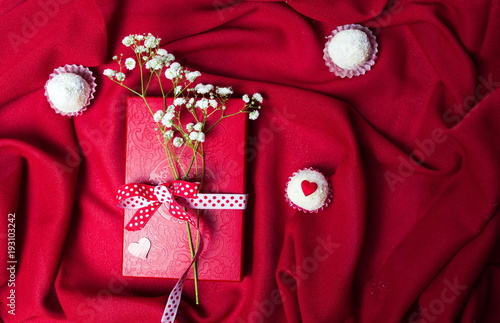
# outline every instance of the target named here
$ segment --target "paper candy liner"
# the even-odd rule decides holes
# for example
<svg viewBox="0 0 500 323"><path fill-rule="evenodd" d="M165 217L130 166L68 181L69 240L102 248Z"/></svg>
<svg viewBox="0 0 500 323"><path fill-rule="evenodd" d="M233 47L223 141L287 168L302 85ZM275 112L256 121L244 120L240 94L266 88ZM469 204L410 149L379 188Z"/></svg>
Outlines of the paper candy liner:
<svg viewBox="0 0 500 323"><path fill-rule="evenodd" d="M364 75L367 71L371 70L371 68L375 63L377 57L376 55L378 51L378 45L376 41L376 38L373 34L370 29L361 25L357 24L349 24L347 25L340 26L333 30L331 35L327 37L328 41L326 42L324 50L323 49L325 63L329 68L330 72L333 72L334 74L343 78L346 77L351 78L354 76ZM329 55L328 51L328 47L331 41L336 34L341 31L350 29L355 29L363 31L368 37L371 47L371 51L370 56L366 62L354 69L344 69L338 66L334 63Z"/></svg>
<svg viewBox="0 0 500 323"><path fill-rule="evenodd" d="M55 111L55 112L64 116L71 117L80 115L87 110L87 106L91 103L90 102L94 97L95 90L96 88L95 77L93 77L93 73L87 68L81 65L72 64L63 66L56 69L49 75L49 78L44 87L45 91L45 95L50 105ZM58 109L50 100L47 91L47 86L50 80L57 75L63 73L71 73L76 74L80 76L87 82L90 87L90 92L86 102L84 106L79 110L75 112L65 112Z"/></svg>
<svg viewBox="0 0 500 323"><path fill-rule="evenodd" d="M331 202L333 195L333 190L330 181L318 170L311 167L307 168L305 168L297 171L292 174L289 178L287 183L285 187L285 197L288 204L293 208L306 213L317 213L327 207ZM321 174L325 179L328 184L328 192L327 197L324 202L322 206L320 208L313 210L308 210L301 207L292 202L289 198L287 193L287 189L289 184L293 177L297 175L299 173L305 170L310 170L315 171Z"/></svg>

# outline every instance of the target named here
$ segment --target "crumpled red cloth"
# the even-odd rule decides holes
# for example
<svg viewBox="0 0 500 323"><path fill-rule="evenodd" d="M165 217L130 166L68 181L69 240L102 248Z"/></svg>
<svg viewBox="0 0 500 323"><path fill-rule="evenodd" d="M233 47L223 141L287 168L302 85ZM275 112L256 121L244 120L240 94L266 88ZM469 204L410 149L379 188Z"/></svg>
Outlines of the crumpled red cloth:
<svg viewBox="0 0 500 323"><path fill-rule="evenodd" d="M247 155L250 203L245 222L243 282L200 282L201 305L194 305L193 283L188 280L177 317L179 322L500 322L499 218L500 168L500 41L500 2L494 1L369 0L305 1L170 0L166 1L19 0L2 3L0 25L4 37L0 51L0 228L1 232L0 315L4 322L158 322L168 295L176 281L121 277L123 214L115 205L115 190L124 183L125 104L128 93L102 76L103 69L114 66L111 57L126 50L120 39L129 34L150 32L162 38L162 46L189 68L203 72L203 83L234 86L238 94L260 92L266 97L260 119L250 125ZM376 65L364 76L346 80L334 76L324 64L322 51L327 36L339 25L358 22L372 29L380 46ZM97 94L84 115L71 119L55 114L45 99L43 86L52 70L67 63L88 66L97 78ZM331 182L335 193L331 206L317 214L304 214L288 206L283 195L287 179L293 172L306 167L320 169ZM10 275L7 249L9 214L15 215L15 273ZM9 313L13 293L15 298L15 316ZM130 76L128 82L137 82L137 76Z"/></svg>

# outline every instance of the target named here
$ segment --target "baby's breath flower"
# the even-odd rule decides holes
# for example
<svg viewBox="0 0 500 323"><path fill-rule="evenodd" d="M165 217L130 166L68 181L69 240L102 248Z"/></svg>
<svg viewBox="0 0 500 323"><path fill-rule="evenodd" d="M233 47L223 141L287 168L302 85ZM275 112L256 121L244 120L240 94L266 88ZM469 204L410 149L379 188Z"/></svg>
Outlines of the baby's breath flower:
<svg viewBox="0 0 500 323"><path fill-rule="evenodd" d="M118 61L118 56L116 55L115 55L111 58L116 61L117 59Z"/></svg>
<svg viewBox="0 0 500 323"><path fill-rule="evenodd" d="M161 56L165 56L169 55L168 51L162 48L159 48L156 52L157 55Z"/></svg>
<svg viewBox="0 0 500 323"><path fill-rule="evenodd" d="M113 70L108 68L109 69L106 69L103 71L103 75L110 77L113 77L116 73L117 72Z"/></svg>
<svg viewBox="0 0 500 323"><path fill-rule="evenodd" d="M166 66L170 65L171 62L175 60L175 56L173 54L167 53L169 52L164 49L160 48L156 51L156 55L160 57Z"/></svg>
<svg viewBox="0 0 500 323"><path fill-rule="evenodd" d="M134 69L136 65L136 61L132 58L131 59L130 57L125 60L125 65L128 70L132 70Z"/></svg>
<svg viewBox="0 0 500 323"><path fill-rule="evenodd" d="M203 127L203 123L199 122L197 124L196 122L196 126L195 124L193 128L195 131L201 131Z"/></svg>
<svg viewBox="0 0 500 323"><path fill-rule="evenodd" d="M186 126L187 131L189 132L193 131L194 127L194 123L188 123Z"/></svg>
<svg viewBox="0 0 500 323"><path fill-rule="evenodd" d="M203 132L199 132L196 139L199 142L204 142L205 140L205 134Z"/></svg>
<svg viewBox="0 0 500 323"><path fill-rule="evenodd" d="M209 100L209 105L213 107L214 108L216 108L218 106L218 102L216 100L212 99Z"/></svg>
<svg viewBox="0 0 500 323"><path fill-rule="evenodd" d="M195 105L197 107L203 110L207 109L208 108L209 100L205 98L204 98L197 100L197 101Z"/></svg>
<svg viewBox="0 0 500 323"><path fill-rule="evenodd" d="M194 131L192 131L189 135L189 139L194 140L192 141L197 140L198 136L198 132Z"/></svg>
<svg viewBox="0 0 500 323"><path fill-rule="evenodd" d="M193 71L195 72L190 72L186 73L186 79L191 82L194 82L200 75L201 77L201 73L198 71Z"/></svg>
<svg viewBox="0 0 500 323"><path fill-rule="evenodd" d="M200 94L204 94L208 93L213 89L213 85L209 84L205 85L200 83L195 86L195 91Z"/></svg>
<svg viewBox="0 0 500 323"><path fill-rule="evenodd" d="M179 95L180 94L182 90L182 86L178 85L180 86L176 86L174 89L174 93L175 95Z"/></svg>
<svg viewBox="0 0 500 323"><path fill-rule="evenodd" d="M140 41L144 39L144 36L142 35L137 34L135 35L134 36L135 39Z"/></svg>
<svg viewBox="0 0 500 323"><path fill-rule="evenodd" d="M260 103L264 102L263 101L263 98L261 94L259 93L254 93L252 97L252 99Z"/></svg>
<svg viewBox="0 0 500 323"><path fill-rule="evenodd" d="M169 105L167 108L167 112L171 113L175 113L175 106L173 105Z"/></svg>
<svg viewBox="0 0 500 323"><path fill-rule="evenodd" d="M161 120L161 122L164 126L168 128L172 127L173 123L171 119L164 118L166 117L164 116Z"/></svg>
<svg viewBox="0 0 500 323"><path fill-rule="evenodd" d="M164 138L165 140L169 140L173 138L174 134L174 131L173 130L169 130L164 133Z"/></svg>
<svg viewBox="0 0 500 323"><path fill-rule="evenodd" d="M117 72L119 73L116 73L115 77L117 80L117 81L121 82L125 80L125 76L126 77L124 73L120 72Z"/></svg>
<svg viewBox="0 0 500 323"><path fill-rule="evenodd" d="M252 120L256 120L259 116L259 111L257 110L253 110L255 111L251 111L249 114L249 119Z"/></svg>
<svg viewBox="0 0 500 323"><path fill-rule="evenodd" d="M175 62L171 64L169 68L165 70L165 77L168 79L172 80L180 76L180 72L182 67L178 62Z"/></svg>
<svg viewBox="0 0 500 323"><path fill-rule="evenodd" d="M179 106L184 104L186 103L186 99L182 98L177 98L175 99L174 99L173 103L175 106Z"/></svg>
<svg viewBox="0 0 500 323"><path fill-rule="evenodd" d="M145 37L144 46L148 48L153 48L159 45L160 39L155 37L150 33Z"/></svg>
<svg viewBox="0 0 500 323"><path fill-rule="evenodd" d="M184 139L180 137L175 137L173 141L173 145L176 147L181 147L184 143Z"/></svg>
<svg viewBox="0 0 500 323"><path fill-rule="evenodd" d="M145 47L141 45L142 46L137 46L134 50L135 53L143 53L147 51Z"/></svg>
<svg viewBox="0 0 500 323"><path fill-rule="evenodd" d="M169 54L165 56L164 57L167 65L168 65L175 60L175 56L173 54Z"/></svg>
<svg viewBox="0 0 500 323"><path fill-rule="evenodd" d="M224 97L227 96L231 95L233 92L232 88L230 87L217 87L216 90L217 94Z"/></svg>
<svg viewBox="0 0 500 323"><path fill-rule="evenodd" d="M171 120L175 117L175 114L172 112L168 111L163 117L162 120L170 121Z"/></svg>
<svg viewBox="0 0 500 323"><path fill-rule="evenodd" d="M130 35L125 37L124 37L122 41L123 45L127 46L125 47L130 47L134 42L134 35Z"/></svg>
<svg viewBox="0 0 500 323"><path fill-rule="evenodd" d="M250 101L250 99L248 95L246 94L244 95L243 95L242 99L245 103L249 103Z"/></svg>
<svg viewBox="0 0 500 323"><path fill-rule="evenodd" d="M154 113L153 118L155 122L159 122L163 117L164 116L164 112L162 110L158 110Z"/></svg>
<svg viewBox="0 0 500 323"><path fill-rule="evenodd" d="M159 69L163 68L163 59L159 56L155 56L152 58L147 62L146 63L145 67L149 69L156 70L161 70Z"/></svg>

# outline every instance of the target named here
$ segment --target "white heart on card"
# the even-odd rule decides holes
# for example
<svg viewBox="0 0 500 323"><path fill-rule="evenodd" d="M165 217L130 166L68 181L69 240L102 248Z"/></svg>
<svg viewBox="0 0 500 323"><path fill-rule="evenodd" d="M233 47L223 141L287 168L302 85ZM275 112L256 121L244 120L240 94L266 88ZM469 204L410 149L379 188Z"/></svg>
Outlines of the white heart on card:
<svg viewBox="0 0 500 323"><path fill-rule="evenodd" d="M148 254L151 247L151 243L149 239L145 237L143 237L137 242L131 243L128 247L128 252L134 256L135 256L142 259L146 259Z"/></svg>

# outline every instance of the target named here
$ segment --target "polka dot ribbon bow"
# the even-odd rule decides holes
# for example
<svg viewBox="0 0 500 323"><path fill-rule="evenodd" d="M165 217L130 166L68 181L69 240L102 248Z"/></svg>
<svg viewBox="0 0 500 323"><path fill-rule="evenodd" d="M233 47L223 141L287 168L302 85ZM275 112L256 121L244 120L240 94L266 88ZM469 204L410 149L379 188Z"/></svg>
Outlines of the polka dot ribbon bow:
<svg viewBox="0 0 500 323"><path fill-rule="evenodd" d="M137 231L142 229L147 223L151 217L163 203L169 203L169 213L176 218L187 221L191 224L196 227L196 217L183 209L183 207L191 209L245 209L247 201L247 194L210 194L198 193L199 187L199 183L193 183L180 180L173 181L155 186L137 183L127 184L120 187L117 193L118 206L125 209L136 209L137 211L124 228L129 231Z"/></svg>
<svg viewBox="0 0 500 323"><path fill-rule="evenodd" d="M134 183L121 186L118 190L117 194L118 206L125 209L137 209L136 213L127 224L125 229L131 231L137 231L142 229L147 223L151 217L163 203L169 203L169 213L176 218L187 221L199 231L195 216L189 212L184 210L184 208L200 209L242 209L246 208L247 194L198 194L199 187L199 183L192 183L180 180L175 180L168 183L153 186L144 184ZM163 323L173 323L175 319L179 304L184 282L191 267L198 258L203 248L203 239L200 239L198 249L190 264L178 281L169 296L161 321Z"/></svg>
<svg viewBox="0 0 500 323"><path fill-rule="evenodd" d="M142 229L147 223L151 217L163 203L169 203L169 213L176 218L187 221L197 228L195 217L184 210L175 197L196 198L199 187L199 183L192 183L180 180L175 180L168 183L154 186L144 184L134 183L121 186L118 190L117 194L118 206L125 209L137 209L137 211L124 228L129 231L137 231Z"/></svg>

